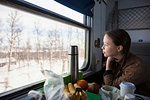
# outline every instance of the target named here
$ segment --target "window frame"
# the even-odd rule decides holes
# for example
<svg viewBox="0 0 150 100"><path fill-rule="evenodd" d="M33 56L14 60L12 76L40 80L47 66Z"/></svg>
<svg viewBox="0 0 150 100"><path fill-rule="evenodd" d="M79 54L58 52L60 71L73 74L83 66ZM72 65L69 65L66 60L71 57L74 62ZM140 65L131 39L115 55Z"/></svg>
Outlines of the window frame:
<svg viewBox="0 0 150 100"><path fill-rule="evenodd" d="M66 17L51 11L35 5L27 2L26 1L18 0L1 0L0 3L1 4L21 10L31 13L36 14L36 15L48 18L58 21L62 22L63 23L67 23L67 24L75 26L81 28L85 29L87 33L86 37L85 41L86 39L86 43L85 52L86 50L85 54L86 56L85 58L86 60L83 65L81 71L85 71L89 68L90 62L90 45L91 25L92 27L91 22L91 17L85 16L84 17L84 24L81 23ZM1 93L0 94L0 99L3 99L1 100L8 98L6 99L11 99L22 95L29 92L32 89L38 89L43 87L44 83L45 80L41 80L41 81L33 83L34 84L29 84L18 88L12 89L12 90Z"/></svg>

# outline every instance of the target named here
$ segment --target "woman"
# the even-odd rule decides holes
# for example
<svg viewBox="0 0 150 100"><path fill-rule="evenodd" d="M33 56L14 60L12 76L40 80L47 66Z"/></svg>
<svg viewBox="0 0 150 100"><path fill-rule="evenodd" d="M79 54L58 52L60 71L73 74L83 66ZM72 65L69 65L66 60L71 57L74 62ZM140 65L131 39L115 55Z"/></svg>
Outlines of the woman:
<svg viewBox="0 0 150 100"><path fill-rule="evenodd" d="M119 29L115 30L108 32L105 33L103 41L104 43L102 47L103 53L105 57L107 57L106 65L106 69L104 75L104 81L105 85L111 85L119 88L119 84L123 81L125 81L132 82L136 87L136 93L139 94L147 96L150 96L150 77L149 79L150 73L150 66L148 66L144 63L142 59L141 59L135 55L129 52L131 41L130 37L126 31L122 29Z"/></svg>

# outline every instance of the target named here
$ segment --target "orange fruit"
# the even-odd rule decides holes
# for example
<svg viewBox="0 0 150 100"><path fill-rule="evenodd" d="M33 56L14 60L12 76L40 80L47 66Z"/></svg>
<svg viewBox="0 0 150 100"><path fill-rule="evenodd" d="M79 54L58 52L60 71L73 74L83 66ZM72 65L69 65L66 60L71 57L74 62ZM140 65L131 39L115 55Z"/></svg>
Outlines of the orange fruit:
<svg viewBox="0 0 150 100"><path fill-rule="evenodd" d="M88 82L85 80L78 80L77 83L83 90L87 90L88 86Z"/></svg>

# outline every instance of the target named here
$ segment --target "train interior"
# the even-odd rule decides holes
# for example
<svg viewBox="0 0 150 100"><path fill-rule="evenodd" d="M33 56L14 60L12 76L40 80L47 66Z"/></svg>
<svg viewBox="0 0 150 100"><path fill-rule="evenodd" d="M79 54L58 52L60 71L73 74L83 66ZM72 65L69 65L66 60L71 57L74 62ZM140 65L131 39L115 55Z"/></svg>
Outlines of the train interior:
<svg viewBox="0 0 150 100"><path fill-rule="evenodd" d="M130 51L135 54L142 58L142 59L150 65L150 10L150 0L80 0L67 0L71 3L66 2L66 0L55 0L56 2L68 7L79 12L83 14L85 23L81 23L65 17L56 13L51 12L40 7L34 5L30 5L30 0L0 0L0 4L3 6L11 7L17 9L19 9L28 13L34 14L37 16L43 16L47 19L50 19L70 25L71 25L78 28L74 31L77 32L81 30L88 34L86 36L85 34L85 38L86 44L82 46L84 47L85 52L83 52L85 57L84 59L85 61L82 66L79 70L83 73L83 79L87 81L89 83L94 82L101 85L103 84L103 74L105 70L105 64L106 58L103 56L101 48L103 44L103 38L105 31L111 30L116 28L120 28L126 30L129 34L131 38L131 46ZM27 93L31 90L38 89L42 88L44 84L43 80L35 82L10 90L7 91L7 90L0 93L0 99L3 100L27 100ZM74 40L82 44L81 38L78 35L78 39ZM5 66L6 63L0 63L3 65L0 65L1 66ZM83 8L86 4L85 10L82 10ZM66 53L64 53L64 55L69 55ZM64 26L63 23L60 27ZM68 40L65 37L64 40ZM58 70L60 68L58 68L54 70ZM60 52L56 52L55 55L58 53ZM70 33L74 33L70 31L69 31ZM64 60L65 62L65 59L61 59ZM78 16L77 19L78 21ZM38 33L38 28L37 31ZM30 40L33 41L35 40Z"/></svg>

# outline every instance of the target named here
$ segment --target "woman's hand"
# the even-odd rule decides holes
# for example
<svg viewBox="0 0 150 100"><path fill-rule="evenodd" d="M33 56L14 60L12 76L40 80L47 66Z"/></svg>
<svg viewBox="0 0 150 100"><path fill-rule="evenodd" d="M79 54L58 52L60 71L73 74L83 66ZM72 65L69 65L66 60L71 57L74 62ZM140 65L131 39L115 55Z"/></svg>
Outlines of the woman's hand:
<svg viewBox="0 0 150 100"><path fill-rule="evenodd" d="M110 65L111 63L114 59L114 57L108 57L106 63L106 70L111 70L111 66Z"/></svg>

